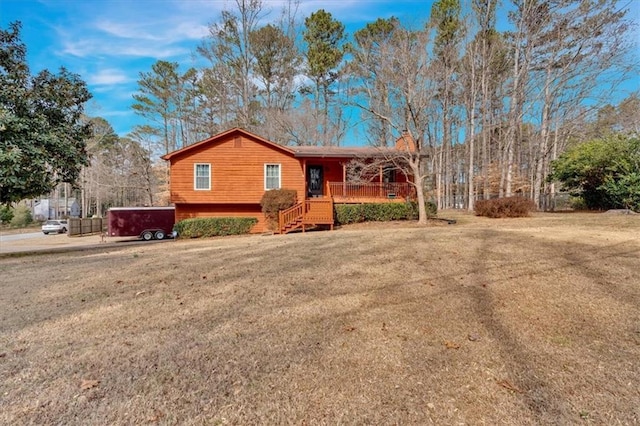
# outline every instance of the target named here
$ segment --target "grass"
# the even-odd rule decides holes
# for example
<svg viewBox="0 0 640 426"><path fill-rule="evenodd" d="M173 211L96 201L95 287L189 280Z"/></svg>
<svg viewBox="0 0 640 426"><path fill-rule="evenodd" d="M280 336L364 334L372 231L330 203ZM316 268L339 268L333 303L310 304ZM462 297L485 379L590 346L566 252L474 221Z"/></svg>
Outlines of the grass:
<svg viewBox="0 0 640 426"><path fill-rule="evenodd" d="M440 216L458 219L458 225L422 228L402 223L347 227L335 232L220 238L71 253L0 259L0 424L432 424L638 424L640 416L640 218L587 214L534 214L532 218L490 219L443 211Z"/></svg>

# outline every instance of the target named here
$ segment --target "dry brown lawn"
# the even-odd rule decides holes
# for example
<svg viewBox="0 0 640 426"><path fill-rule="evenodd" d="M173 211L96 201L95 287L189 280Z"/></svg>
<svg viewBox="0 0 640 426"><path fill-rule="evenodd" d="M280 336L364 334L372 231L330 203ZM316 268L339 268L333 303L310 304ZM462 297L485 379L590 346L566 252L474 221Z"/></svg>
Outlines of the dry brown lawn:
<svg viewBox="0 0 640 426"><path fill-rule="evenodd" d="M488 219L447 212L440 216L456 216L459 224L421 228L411 224L381 224L351 227L331 232L182 241L65 253L0 258L0 424L243 424L423 424L469 425L597 424L640 424L640 216L613 216L601 214L540 214L524 219Z"/></svg>

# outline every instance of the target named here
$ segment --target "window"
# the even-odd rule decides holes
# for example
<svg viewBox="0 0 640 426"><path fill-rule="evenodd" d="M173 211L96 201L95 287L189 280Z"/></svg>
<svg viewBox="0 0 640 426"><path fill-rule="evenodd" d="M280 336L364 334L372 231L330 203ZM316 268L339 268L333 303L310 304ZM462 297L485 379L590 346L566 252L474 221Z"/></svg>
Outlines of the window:
<svg viewBox="0 0 640 426"><path fill-rule="evenodd" d="M210 164L204 164L198 163L194 165L194 190L211 190L211 169Z"/></svg>
<svg viewBox="0 0 640 426"><path fill-rule="evenodd" d="M265 164L265 190L280 189L281 185L280 164Z"/></svg>

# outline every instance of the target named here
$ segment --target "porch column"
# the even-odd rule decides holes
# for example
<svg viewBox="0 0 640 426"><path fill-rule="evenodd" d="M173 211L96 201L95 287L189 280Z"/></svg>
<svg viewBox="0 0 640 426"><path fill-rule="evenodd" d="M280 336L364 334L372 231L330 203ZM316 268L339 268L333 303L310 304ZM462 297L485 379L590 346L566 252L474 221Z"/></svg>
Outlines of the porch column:
<svg viewBox="0 0 640 426"><path fill-rule="evenodd" d="M345 197L346 197L346 182L347 174L346 169L346 165L343 161L342 165L343 175L342 182L343 180L343 192L342 196Z"/></svg>
<svg viewBox="0 0 640 426"><path fill-rule="evenodd" d="M382 163L379 167L379 195L382 199L383 195L383 168Z"/></svg>
<svg viewBox="0 0 640 426"><path fill-rule="evenodd" d="M303 201L307 199L307 186L308 184L306 180L307 179L306 164L306 158L303 158L302 162L303 174L304 187L303 192Z"/></svg>

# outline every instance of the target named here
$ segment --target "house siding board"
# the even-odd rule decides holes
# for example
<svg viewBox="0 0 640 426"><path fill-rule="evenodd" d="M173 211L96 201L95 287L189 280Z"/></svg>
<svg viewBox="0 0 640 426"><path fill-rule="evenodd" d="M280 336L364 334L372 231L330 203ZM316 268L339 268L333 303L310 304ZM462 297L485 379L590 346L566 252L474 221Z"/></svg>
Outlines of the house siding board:
<svg viewBox="0 0 640 426"><path fill-rule="evenodd" d="M265 217L261 210L260 204L176 204L176 222L186 219L201 217L253 217L259 220L257 224L251 229L250 233L260 233L266 231Z"/></svg>
<svg viewBox="0 0 640 426"><path fill-rule="evenodd" d="M299 199L303 199L305 187L301 162L290 153L279 150L246 136L229 135L226 139L198 147L186 153L171 159L171 198L174 203L191 203L200 204L207 203L226 204L241 203L250 204L259 203L264 193L264 164L281 164L281 188L297 190ZM211 163L211 191L194 191L193 172L195 163ZM241 140L240 147L237 140L239 136Z"/></svg>

